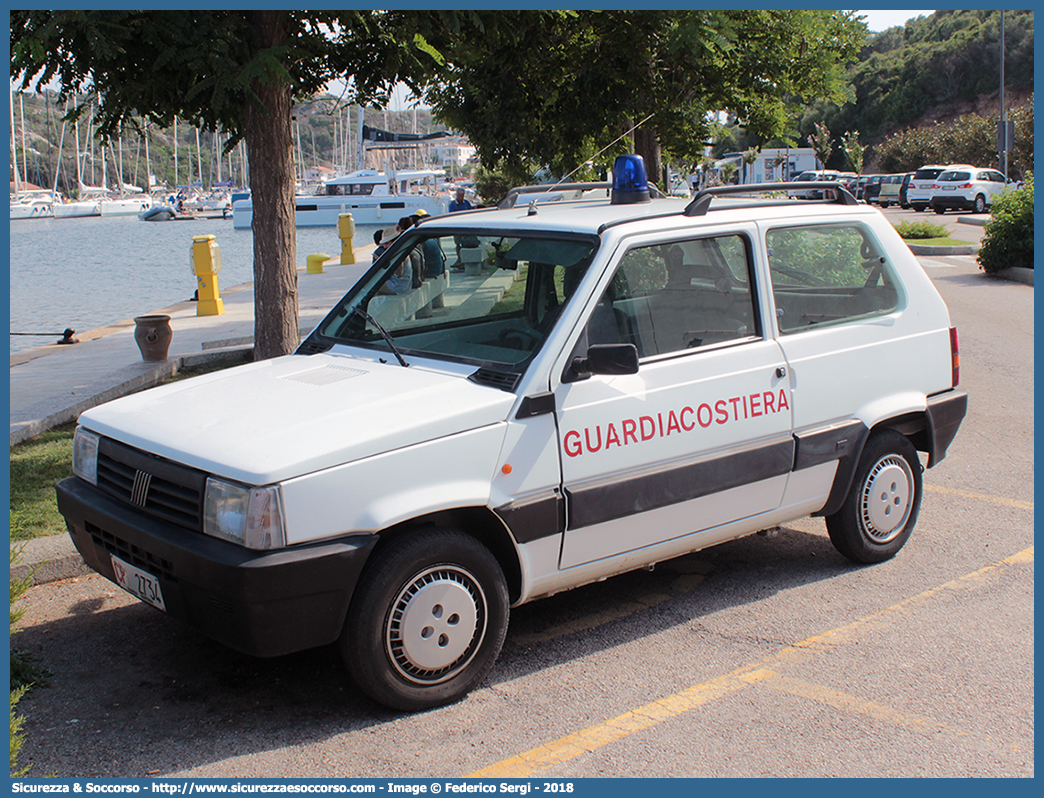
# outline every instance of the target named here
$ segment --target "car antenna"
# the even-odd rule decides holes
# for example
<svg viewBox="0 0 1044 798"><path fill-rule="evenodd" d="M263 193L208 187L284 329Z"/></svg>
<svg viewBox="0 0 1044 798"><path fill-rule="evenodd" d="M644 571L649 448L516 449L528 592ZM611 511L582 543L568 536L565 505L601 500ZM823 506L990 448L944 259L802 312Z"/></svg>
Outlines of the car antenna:
<svg viewBox="0 0 1044 798"><path fill-rule="evenodd" d="M588 161L595 159L622 139L629 135L642 125L649 121L656 114L653 112L619 136L591 157ZM583 166L588 162L585 161L546 190L544 194L550 193L559 185L565 182ZM536 212L536 204L537 200L535 197L530 204L528 214L533 216Z"/></svg>

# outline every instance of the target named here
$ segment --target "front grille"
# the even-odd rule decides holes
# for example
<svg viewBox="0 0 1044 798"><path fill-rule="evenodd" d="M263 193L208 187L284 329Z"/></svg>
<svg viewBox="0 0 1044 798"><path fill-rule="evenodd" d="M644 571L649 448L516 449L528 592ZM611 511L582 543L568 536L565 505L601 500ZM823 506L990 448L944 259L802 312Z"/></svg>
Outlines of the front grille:
<svg viewBox="0 0 1044 798"><path fill-rule="evenodd" d="M180 465L103 437L99 445L97 479L98 487L110 495L155 517L183 528L201 532L205 485L207 476L205 472Z"/></svg>
<svg viewBox="0 0 1044 798"><path fill-rule="evenodd" d="M177 581L174 571L174 566L172 562L157 556L106 531L89 522L85 522L85 528L95 545L120 559L157 577L172 582Z"/></svg>

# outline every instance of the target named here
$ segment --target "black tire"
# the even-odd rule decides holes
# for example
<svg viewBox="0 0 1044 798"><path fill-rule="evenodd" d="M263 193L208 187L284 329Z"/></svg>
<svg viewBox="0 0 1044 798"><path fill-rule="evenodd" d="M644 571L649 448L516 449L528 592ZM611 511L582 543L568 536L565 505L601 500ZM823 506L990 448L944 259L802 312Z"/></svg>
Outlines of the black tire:
<svg viewBox="0 0 1044 798"><path fill-rule="evenodd" d="M944 214L945 212L945 208L941 207L935 207L933 211L937 214Z"/></svg>
<svg viewBox="0 0 1044 798"><path fill-rule="evenodd" d="M975 197L973 209L974 213L979 214L985 213L986 209L986 203L984 195L980 194Z"/></svg>
<svg viewBox="0 0 1044 798"><path fill-rule="evenodd" d="M340 652L356 684L375 701L398 710L417 711L457 701L484 680L500 653L508 627L509 597L503 572L493 554L475 539L456 530L432 528L397 539L376 554L359 581L339 643Z"/></svg>
<svg viewBox="0 0 1044 798"><path fill-rule="evenodd" d="M884 430L874 434L867 440L848 495L839 510L825 519L831 541L841 554L859 563L876 563L892 558L903 546L909 537L917 520L922 492L921 465L914 447L906 437L892 430Z"/></svg>
<svg viewBox="0 0 1044 798"><path fill-rule="evenodd" d="M927 210L928 206L924 204L916 204L912 206L915 212L922 212Z"/></svg>

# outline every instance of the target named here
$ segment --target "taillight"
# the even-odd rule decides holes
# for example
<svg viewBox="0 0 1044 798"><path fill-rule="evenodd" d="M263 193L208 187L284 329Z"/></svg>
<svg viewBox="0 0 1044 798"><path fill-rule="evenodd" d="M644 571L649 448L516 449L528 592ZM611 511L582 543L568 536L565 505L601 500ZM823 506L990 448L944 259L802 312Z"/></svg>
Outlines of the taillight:
<svg viewBox="0 0 1044 798"><path fill-rule="evenodd" d="M958 335L956 326L949 329L950 335L951 363L952 375L952 387L956 388L959 384L960 374L960 363Z"/></svg>
<svg viewBox="0 0 1044 798"><path fill-rule="evenodd" d="M938 184L936 183L932 185L932 190L939 189L942 187Z"/></svg>
<svg viewBox="0 0 1044 798"><path fill-rule="evenodd" d="M968 183L957 186L957 188L962 189L967 189L972 188L973 184L971 183Z"/></svg>

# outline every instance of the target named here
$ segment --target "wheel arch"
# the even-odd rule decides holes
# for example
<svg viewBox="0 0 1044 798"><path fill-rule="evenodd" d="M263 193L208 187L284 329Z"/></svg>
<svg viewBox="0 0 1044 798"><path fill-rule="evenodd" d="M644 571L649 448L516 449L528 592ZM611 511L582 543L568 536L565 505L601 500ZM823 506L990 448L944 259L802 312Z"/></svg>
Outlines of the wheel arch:
<svg viewBox="0 0 1044 798"><path fill-rule="evenodd" d="M487 507L474 506L440 510L399 522L378 532L378 540L368 558L368 563L375 560L375 555L406 535L423 528L439 527L457 530L474 538L490 550L503 571L511 601L516 601L522 593L522 578L521 561L516 540L500 519Z"/></svg>
<svg viewBox="0 0 1044 798"><path fill-rule="evenodd" d="M827 502L814 516L819 517L830 515L838 511L850 491L857 468L867 441L877 432L888 429L895 431L907 438L917 451L929 453L929 464L933 465L934 448L929 414L926 410L904 413L880 420L871 427L863 426L860 438L838 462L838 466Z"/></svg>

